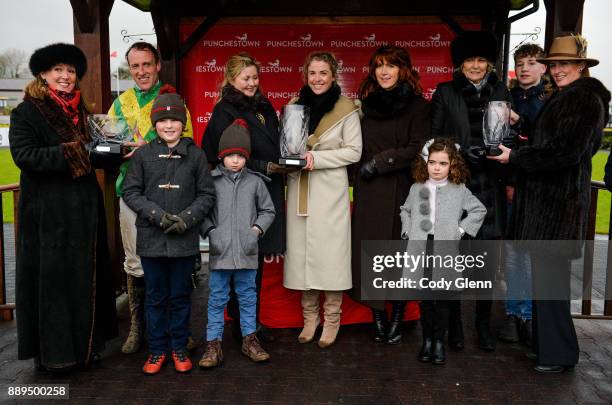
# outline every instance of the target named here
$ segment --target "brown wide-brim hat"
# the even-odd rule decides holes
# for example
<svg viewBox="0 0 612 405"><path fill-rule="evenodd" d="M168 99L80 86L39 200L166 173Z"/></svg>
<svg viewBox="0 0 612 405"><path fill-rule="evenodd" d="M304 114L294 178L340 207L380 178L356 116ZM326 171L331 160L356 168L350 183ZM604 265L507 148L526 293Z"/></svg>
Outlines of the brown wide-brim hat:
<svg viewBox="0 0 612 405"><path fill-rule="evenodd" d="M569 35L554 38L547 56L543 58L537 58L536 60L541 63L547 64L553 61L575 61L577 62L584 61L589 68L599 64L599 60L587 57L587 41L581 35Z"/></svg>

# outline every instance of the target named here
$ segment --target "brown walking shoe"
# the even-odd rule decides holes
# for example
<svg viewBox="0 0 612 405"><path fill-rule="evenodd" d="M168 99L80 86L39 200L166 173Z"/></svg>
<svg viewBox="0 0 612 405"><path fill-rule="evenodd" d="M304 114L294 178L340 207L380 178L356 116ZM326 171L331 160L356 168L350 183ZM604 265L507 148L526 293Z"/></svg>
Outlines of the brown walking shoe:
<svg viewBox="0 0 612 405"><path fill-rule="evenodd" d="M248 357L255 362L261 362L269 360L270 356L261 346L259 341L255 333L253 333L248 335L243 338L242 349L242 353Z"/></svg>
<svg viewBox="0 0 612 405"><path fill-rule="evenodd" d="M220 340L207 341L206 351L201 359L198 364L200 368L209 368L219 366L223 361L223 355Z"/></svg>

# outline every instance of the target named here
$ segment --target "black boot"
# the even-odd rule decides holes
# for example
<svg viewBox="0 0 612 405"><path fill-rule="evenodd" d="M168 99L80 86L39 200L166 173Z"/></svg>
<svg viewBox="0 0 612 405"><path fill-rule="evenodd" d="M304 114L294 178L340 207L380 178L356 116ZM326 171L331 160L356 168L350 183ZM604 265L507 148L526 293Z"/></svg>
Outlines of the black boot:
<svg viewBox="0 0 612 405"><path fill-rule="evenodd" d="M533 346L532 345L533 336L532 331L532 320L530 319L523 322L522 323L522 338L524 343L529 347Z"/></svg>
<svg viewBox="0 0 612 405"><path fill-rule="evenodd" d="M519 318L514 315L508 315L503 325L498 334L498 339L504 342L511 343L515 343L519 342L520 338L520 330L521 322Z"/></svg>
<svg viewBox="0 0 612 405"><path fill-rule="evenodd" d="M433 343L431 338L425 338L424 340L423 338L423 343L418 356L418 360L421 362L431 362L432 360L432 347Z"/></svg>
<svg viewBox="0 0 612 405"><path fill-rule="evenodd" d="M437 339L434 342L433 346L432 359L432 363L436 365L443 365L446 363L444 343L443 340Z"/></svg>
<svg viewBox="0 0 612 405"><path fill-rule="evenodd" d="M401 343L402 336L401 323L403 319L404 311L406 303L405 301L393 301L391 320L386 342L388 344L397 344Z"/></svg>
<svg viewBox="0 0 612 405"><path fill-rule="evenodd" d="M487 301L481 300L476 302L476 321L477 343L478 348L484 351L490 352L495 350L495 340L490 331L490 320L492 301L486 300Z"/></svg>
<svg viewBox="0 0 612 405"><path fill-rule="evenodd" d="M461 301L454 300L449 302L449 313L448 336L449 345L452 349L457 350L464 350L464 336L462 323L461 308Z"/></svg>
<svg viewBox="0 0 612 405"><path fill-rule="evenodd" d="M372 309L373 319L374 319L375 333L373 340L378 343L382 343L386 341L387 319L386 312L383 310Z"/></svg>
<svg viewBox="0 0 612 405"><path fill-rule="evenodd" d="M268 328L263 325L259 323L257 323L256 335L259 340L264 343L271 343L275 341L276 340Z"/></svg>
<svg viewBox="0 0 612 405"><path fill-rule="evenodd" d="M231 326L232 338L237 342L241 342L242 340L242 333L240 325L240 321L241 320L233 318L231 322Z"/></svg>

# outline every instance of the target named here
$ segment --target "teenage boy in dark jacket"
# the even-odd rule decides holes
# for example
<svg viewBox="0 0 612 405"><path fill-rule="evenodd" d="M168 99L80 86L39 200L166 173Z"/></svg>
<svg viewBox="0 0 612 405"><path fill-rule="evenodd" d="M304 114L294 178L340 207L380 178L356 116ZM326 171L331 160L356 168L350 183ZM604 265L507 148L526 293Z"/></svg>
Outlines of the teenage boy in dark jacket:
<svg viewBox="0 0 612 405"><path fill-rule="evenodd" d="M514 107L520 118L514 129L518 132L517 147L530 144L529 138L538 115L548 98L545 83L543 76L546 71L546 66L535 59L546 56L544 50L536 44L524 44L515 51L514 55L516 78L517 84L510 90ZM507 318L498 335L499 340L513 344L522 340L530 345L532 326L531 279L531 263L529 255L526 251L518 250L511 240L505 244L506 249L505 262L505 277L507 288L506 313ZM512 212L512 202L515 184L506 187L507 192L508 212Z"/></svg>
<svg viewBox="0 0 612 405"><path fill-rule="evenodd" d="M205 154L188 138L181 138L187 118L185 104L177 93L166 93L158 96L152 107L151 116L158 138L139 148L134 155L123 186L123 197L126 203L137 215L137 253L141 258L145 278L146 294L145 303L147 335L150 354L143 368L144 374L157 374L166 359L166 352L171 348L175 369L179 372L188 372L192 367L186 348L189 331L192 286L191 275L199 249L199 225L214 204L215 193Z"/></svg>
<svg viewBox="0 0 612 405"><path fill-rule="evenodd" d="M261 346L256 335L257 294L255 281L258 265L258 241L273 222L275 214L274 205L264 182L271 180L262 174L244 167L251 151L250 136L245 120L237 119L223 131L219 144L219 158L222 162L212 172L217 199L214 208L201 227L203 236L210 239L208 321L206 333L207 339L207 348L198 365L204 369L220 365L223 360L221 345L224 327L224 311L229 299L230 286L232 281L239 302L240 326L243 338L242 353L255 362L261 362L269 359L269 355Z"/></svg>

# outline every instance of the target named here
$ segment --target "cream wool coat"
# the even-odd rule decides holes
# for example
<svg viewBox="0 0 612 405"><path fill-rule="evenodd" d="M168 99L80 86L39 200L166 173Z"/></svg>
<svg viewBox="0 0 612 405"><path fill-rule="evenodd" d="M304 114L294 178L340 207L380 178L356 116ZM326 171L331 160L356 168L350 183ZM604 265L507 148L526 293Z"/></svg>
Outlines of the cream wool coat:
<svg viewBox="0 0 612 405"><path fill-rule="evenodd" d="M314 170L310 172L303 171L289 174L287 186L287 248L284 260L284 286L289 289L339 291L352 289L351 274L351 229L347 166L360 160L362 145L360 120L357 106L348 98L341 95L333 109L323 117L314 134L309 139L309 144L313 143L310 151L314 158Z"/></svg>

